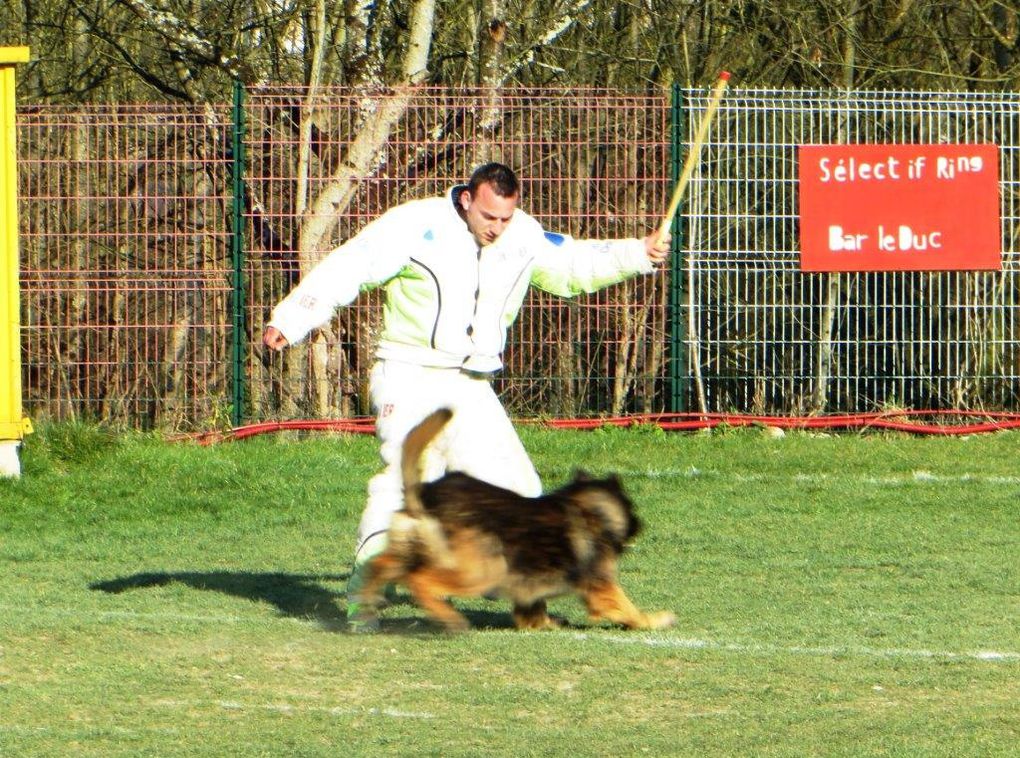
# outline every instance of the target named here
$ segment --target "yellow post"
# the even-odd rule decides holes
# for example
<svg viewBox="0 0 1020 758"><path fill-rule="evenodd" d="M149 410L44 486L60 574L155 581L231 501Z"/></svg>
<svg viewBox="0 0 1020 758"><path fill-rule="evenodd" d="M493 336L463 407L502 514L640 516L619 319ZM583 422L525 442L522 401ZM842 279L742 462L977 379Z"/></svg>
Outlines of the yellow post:
<svg viewBox="0 0 1020 758"><path fill-rule="evenodd" d="M20 464L17 452L21 439L32 430L28 419L23 416L22 405L20 343L20 319L17 184L17 157L15 111L15 64L29 61L29 47L0 47L0 476L20 476Z"/></svg>

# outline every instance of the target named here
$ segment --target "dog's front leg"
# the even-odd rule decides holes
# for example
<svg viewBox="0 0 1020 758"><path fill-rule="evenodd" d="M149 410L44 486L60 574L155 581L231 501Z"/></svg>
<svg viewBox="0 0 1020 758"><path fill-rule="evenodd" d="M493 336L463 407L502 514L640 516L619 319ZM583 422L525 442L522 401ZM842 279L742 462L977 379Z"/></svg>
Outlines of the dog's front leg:
<svg viewBox="0 0 1020 758"><path fill-rule="evenodd" d="M676 621L675 615L667 611L645 613L638 609L614 580L596 580L581 588L581 593L584 598L590 617L594 620L605 620L634 629L662 629L673 625Z"/></svg>
<svg viewBox="0 0 1020 758"><path fill-rule="evenodd" d="M520 629L538 630L558 628L558 624L548 616L546 601L540 600L529 604L515 603L513 610L513 617L516 627Z"/></svg>

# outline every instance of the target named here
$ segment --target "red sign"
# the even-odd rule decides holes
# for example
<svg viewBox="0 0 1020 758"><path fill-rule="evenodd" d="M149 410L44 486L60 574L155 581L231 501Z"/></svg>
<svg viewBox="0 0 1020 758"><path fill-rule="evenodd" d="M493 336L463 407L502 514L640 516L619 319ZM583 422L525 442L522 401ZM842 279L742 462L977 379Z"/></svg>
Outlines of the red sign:
<svg viewBox="0 0 1020 758"><path fill-rule="evenodd" d="M807 145L799 147L799 177L801 269L810 272L964 270L999 270L1001 266L1001 238L999 212L998 146L987 144L915 145L860 144L856 145Z"/></svg>

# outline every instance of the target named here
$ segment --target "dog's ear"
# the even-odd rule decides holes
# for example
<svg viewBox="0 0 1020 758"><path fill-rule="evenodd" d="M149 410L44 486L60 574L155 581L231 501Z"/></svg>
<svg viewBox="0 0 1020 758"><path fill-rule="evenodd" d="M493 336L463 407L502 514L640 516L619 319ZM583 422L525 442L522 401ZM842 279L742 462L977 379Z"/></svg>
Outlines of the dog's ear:
<svg viewBox="0 0 1020 758"><path fill-rule="evenodd" d="M626 497L625 495L622 481L618 475L614 473L608 473L605 477L598 480L599 485L621 497Z"/></svg>
<svg viewBox="0 0 1020 758"><path fill-rule="evenodd" d="M588 483L596 480L590 473L583 469L575 469L573 479L575 483Z"/></svg>

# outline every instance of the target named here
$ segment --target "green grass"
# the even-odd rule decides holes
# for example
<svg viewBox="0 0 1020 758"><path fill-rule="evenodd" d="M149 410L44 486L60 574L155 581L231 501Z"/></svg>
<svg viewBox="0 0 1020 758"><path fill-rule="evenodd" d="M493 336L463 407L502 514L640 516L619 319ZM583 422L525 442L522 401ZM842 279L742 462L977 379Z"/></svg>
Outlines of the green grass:
<svg viewBox="0 0 1020 758"><path fill-rule="evenodd" d="M279 755L592 756L1015 755L1020 741L1020 477L1016 433L940 439L877 435L767 437L752 430L688 436L643 429L587 433L524 429L523 435L547 486L563 483L577 463L596 473L620 470L647 526L623 562L622 582L641 607L674 609L681 620L673 631L639 634L587 623L580 603L565 597L551 607L569 626L556 632L514 632L505 604L482 600L458 603L479 629L457 637L438 633L400 591L384 615L382 635L350 635L345 630L343 590L366 481L376 469L375 441L367 437L264 437L206 448L61 424L28 438L21 481L0 480L0 755Z"/></svg>

